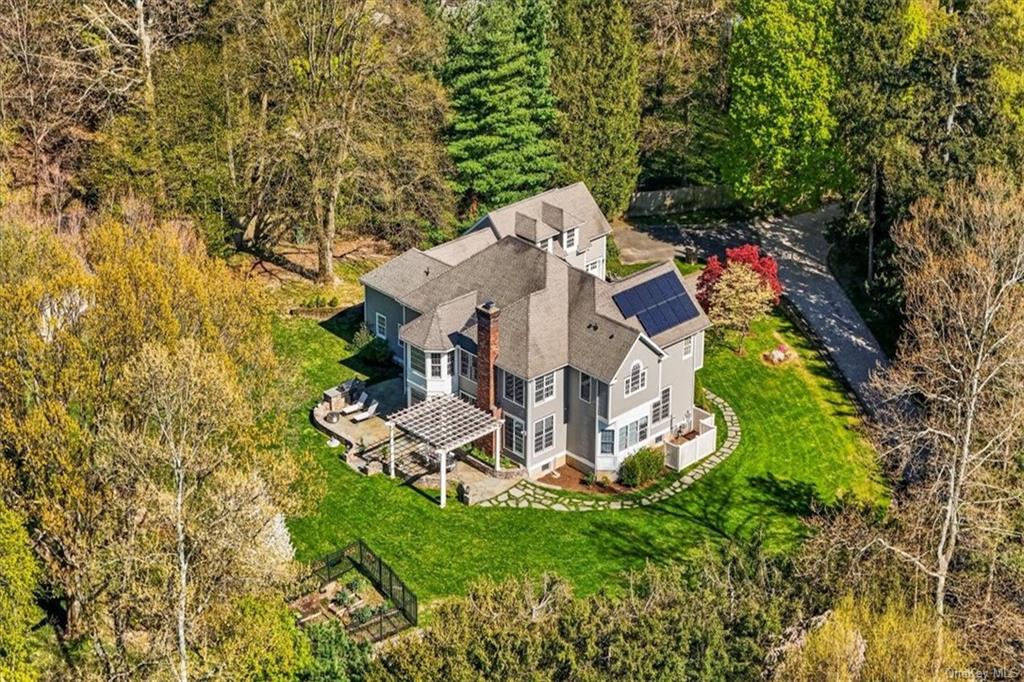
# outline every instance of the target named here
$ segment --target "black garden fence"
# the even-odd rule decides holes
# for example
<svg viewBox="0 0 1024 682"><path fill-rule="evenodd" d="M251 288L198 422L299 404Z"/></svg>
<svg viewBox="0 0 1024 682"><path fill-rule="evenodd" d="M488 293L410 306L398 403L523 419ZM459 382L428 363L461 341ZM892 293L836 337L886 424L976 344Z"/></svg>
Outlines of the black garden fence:
<svg viewBox="0 0 1024 682"><path fill-rule="evenodd" d="M418 601L416 596L398 576L388 564L361 539L323 557L311 566L313 575L322 586L355 569L365 576L393 607L383 609L366 623L352 624L348 628L353 637L378 641L409 627L416 625L418 621Z"/></svg>

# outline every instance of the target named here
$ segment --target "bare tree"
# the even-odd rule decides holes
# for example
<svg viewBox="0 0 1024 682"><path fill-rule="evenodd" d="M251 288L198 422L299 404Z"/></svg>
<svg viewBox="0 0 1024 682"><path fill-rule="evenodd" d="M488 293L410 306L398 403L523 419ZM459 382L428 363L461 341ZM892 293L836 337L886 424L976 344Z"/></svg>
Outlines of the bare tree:
<svg viewBox="0 0 1024 682"><path fill-rule="evenodd" d="M299 201L317 245L317 280L334 280L332 246L339 225L366 225L365 208L381 206L392 213L408 212L400 221L435 217L423 206L424 197L445 196L436 179L437 148L430 136L443 124L443 94L426 69L438 47L437 36L431 36L423 10L414 4L395 0L274 0L264 4L250 25L258 27L254 47L259 56L247 94L247 119L271 141L275 159L285 160L286 168L256 149L252 149L257 160L247 166L263 178L277 173L290 179L292 196L261 198L256 205L283 201L284 213L296 213L289 202ZM252 186L262 196L259 183Z"/></svg>
<svg viewBox="0 0 1024 682"><path fill-rule="evenodd" d="M16 178L17 183L31 186L34 206L38 212L46 202L57 218L69 196L69 167L81 147L90 125L103 105L100 78L74 57L73 48L73 8L70 2L38 3L27 0L1 0L0 5L0 122L18 133L9 155L12 167L27 166L24 178ZM25 159L23 164L15 163L19 157Z"/></svg>
<svg viewBox="0 0 1024 682"><path fill-rule="evenodd" d="M999 175L981 173L974 184L951 183L940 200L921 200L914 209L912 218L894 232L906 291L906 331L893 367L875 380L889 407L882 434L891 449L905 485L897 514L907 529L902 538L877 538L872 542L887 547L933 581L935 610L942 617L960 556L985 559L986 552L979 552L1021 532L1008 521L1007 507L1019 508L1021 502L1020 465L1014 458L1024 443L1024 401L1020 396L1024 383L1024 192Z"/></svg>
<svg viewBox="0 0 1024 682"><path fill-rule="evenodd" d="M211 617L238 596L258 593L290 578L291 547L286 534L279 539L281 506L288 498L276 484L289 480L271 453L264 452L246 433L256 428L231 363L217 354L203 351L195 340L185 339L172 351L157 345L147 345L125 369L119 388L125 411L111 415L101 432L109 481L118 494L112 503L126 524L109 557L116 562L122 600L112 604L111 619L123 629L116 633L119 644L127 627L145 628L153 657L173 661L172 672L180 682L189 680L196 652L201 654L215 636L211 631Z"/></svg>

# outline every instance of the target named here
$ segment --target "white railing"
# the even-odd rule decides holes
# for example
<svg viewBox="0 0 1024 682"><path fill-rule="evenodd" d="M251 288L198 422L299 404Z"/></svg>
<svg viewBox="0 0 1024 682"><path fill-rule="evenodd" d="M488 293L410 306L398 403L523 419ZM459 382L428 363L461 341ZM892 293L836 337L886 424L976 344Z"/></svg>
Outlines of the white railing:
<svg viewBox="0 0 1024 682"><path fill-rule="evenodd" d="M694 464L714 452L716 443L716 430L714 415L695 407L693 413L696 435L690 439L679 442L674 442L670 439L666 441L666 464L676 470L682 470Z"/></svg>

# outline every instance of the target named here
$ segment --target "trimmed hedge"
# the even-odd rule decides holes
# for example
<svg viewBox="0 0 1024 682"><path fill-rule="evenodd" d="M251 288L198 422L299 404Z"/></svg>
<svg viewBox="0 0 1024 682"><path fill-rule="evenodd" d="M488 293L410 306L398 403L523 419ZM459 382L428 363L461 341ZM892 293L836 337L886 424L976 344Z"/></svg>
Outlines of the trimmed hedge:
<svg viewBox="0 0 1024 682"><path fill-rule="evenodd" d="M661 450L652 448L643 448L627 458L622 464L619 471L620 481L625 485L632 487L638 487L655 479L661 471L664 465L664 455Z"/></svg>

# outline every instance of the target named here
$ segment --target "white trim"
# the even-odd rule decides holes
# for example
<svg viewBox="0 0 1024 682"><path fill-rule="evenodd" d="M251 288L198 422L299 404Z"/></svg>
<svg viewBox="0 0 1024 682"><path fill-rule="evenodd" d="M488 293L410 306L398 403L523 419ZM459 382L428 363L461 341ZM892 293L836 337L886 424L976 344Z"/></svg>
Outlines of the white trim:
<svg viewBox="0 0 1024 682"><path fill-rule="evenodd" d="M682 338L681 342L682 346L682 359L688 359L693 357L695 341L693 335Z"/></svg>
<svg viewBox="0 0 1024 682"><path fill-rule="evenodd" d="M409 360L409 366L410 374L418 376L426 379L429 372L429 360L428 353L417 347L410 345L408 346ZM424 363L422 372L416 370L412 356L414 351L418 351L424 355Z"/></svg>
<svg viewBox="0 0 1024 682"><path fill-rule="evenodd" d="M502 423L504 425L504 419L510 419L521 427L522 441L522 447L520 452L515 451L514 446L515 442L514 429L510 432L503 430L501 443L503 449L517 456L522 457L525 461L526 442L525 421L512 414L504 413ZM512 433L512 439L513 447L509 447L505 445L505 433Z"/></svg>
<svg viewBox="0 0 1024 682"><path fill-rule="evenodd" d="M647 377L648 371L641 360L637 359L630 366L629 373L625 376L624 385L624 397L629 397L645 390L647 386ZM633 381L634 372L639 367L639 376L637 377L638 385L630 387Z"/></svg>
<svg viewBox="0 0 1024 682"><path fill-rule="evenodd" d="M579 372L578 389L578 397L580 401L589 404L593 401L594 385L595 381L593 376L583 372ZM587 379L588 389L588 397L584 398L582 393L583 381L584 377Z"/></svg>
<svg viewBox="0 0 1024 682"><path fill-rule="evenodd" d="M506 370L502 370L503 374L502 381L502 399L507 400L512 404L521 407L526 407L526 395L529 389L529 382L521 377ZM523 402L518 402L512 397L507 394L508 384L508 377L520 380L523 385Z"/></svg>
<svg viewBox="0 0 1024 682"><path fill-rule="evenodd" d="M554 414L549 414L533 422L533 427L531 431L533 455L545 453L555 447L557 439L557 435L555 431L555 425ZM549 419L551 420L551 444L538 450L536 445L537 441L537 425L542 423Z"/></svg>
<svg viewBox="0 0 1024 682"><path fill-rule="evenodd" d="M375 323L374 334L377 338L387 340L387 316L380 312L375 312ZM381 332L381 328L383 325L383 335Z"/></svg>
<svg viewBox="0 0 1024 682"><path fill-rule="evenodd" d="M539 471L544 466L553 462L560 456L564 454L569 454L566 452L562 453L556 453L546 459L536 463L529 465L528 471L532 476L535 471Z"/></svg>
<svg viewBox="0 0 1024 682"><path fill-rule="evenodd" d="M661 424L670 418L672 414L672 385L662 387L658 394L658 398L652 401L650 409L651 415L651 424ZM654 406L661 403L665 391L668 391L668 410L660 419L656 420L654 418Z"/></svg>
<svg viewBox="0 0 1024 682"><path fill-rule="evenodd" d="M557 389L557 381L556 372L553 371L549 373L538 377L531 382L533 386L533 405L536 406L549 402L556 397ZM537 391L541 388L546 392L547 388L546 381L550 377L550 394L537 400ZM541 381L545 382L542 387Z"/></svg>
<svg viewBox="0 0 1024 682"><path fill-rule="evenodd" d="M476 372L477 356L463 348L459 347L458 350L458 375L471 383L477 384ZM465 375L462 371L462 357L468 357L469 359L468 365L469 369L469 373Z"/></svg>

